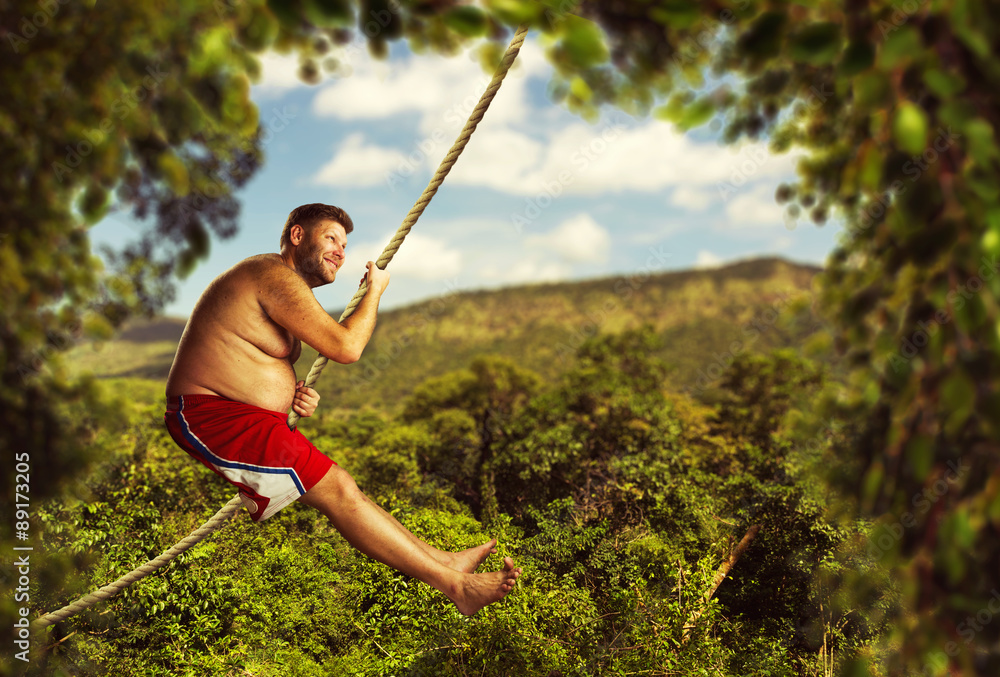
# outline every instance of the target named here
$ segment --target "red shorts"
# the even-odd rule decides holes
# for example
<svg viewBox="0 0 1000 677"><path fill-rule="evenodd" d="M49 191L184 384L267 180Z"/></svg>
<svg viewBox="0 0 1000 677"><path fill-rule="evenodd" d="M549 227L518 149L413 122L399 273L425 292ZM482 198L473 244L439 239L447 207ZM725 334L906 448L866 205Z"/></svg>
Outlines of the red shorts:
<svg viewBox="0 0 1000 677"><path fill-rule="evenodd" d="M168 399L165 422L170 435L182 449L239 488L242 501L255 522L268 518L312 488L336 464L313 445L299 432L288 429L285 414L212 395L185 395Z"/></svg>

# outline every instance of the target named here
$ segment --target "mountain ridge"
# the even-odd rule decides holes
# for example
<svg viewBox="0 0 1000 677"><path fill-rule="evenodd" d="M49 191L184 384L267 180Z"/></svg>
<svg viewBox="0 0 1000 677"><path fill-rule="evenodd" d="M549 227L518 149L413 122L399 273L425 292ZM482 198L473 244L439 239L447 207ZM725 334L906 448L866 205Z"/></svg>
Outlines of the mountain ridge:
<svg viewBox="0 0 1000 677"><path fill-rule="evenodd" d="M647 270L580 281L531 283L494 289L464 290L380 312L377 328L359 363L329 366L338 376L319 380L318 389L327 400L347 408L397 406L413 387L429 377L467 366L476 356L490 353L504 355L550 379L570 363L580 343L599 333L615 333L650 323L667 344L658 356L672 365L670 387L680 390L705 386L735 352L799 346L821 326L812 309L812 280L823 268L775 257L739 260L716 268L652 272ZM112 341L76 347L71 356L80 371L91 371L100 378L128 377L165 381L186 318L164 317L128 324ZM306 346L296 367L302 378L317 354Z"/></svg>

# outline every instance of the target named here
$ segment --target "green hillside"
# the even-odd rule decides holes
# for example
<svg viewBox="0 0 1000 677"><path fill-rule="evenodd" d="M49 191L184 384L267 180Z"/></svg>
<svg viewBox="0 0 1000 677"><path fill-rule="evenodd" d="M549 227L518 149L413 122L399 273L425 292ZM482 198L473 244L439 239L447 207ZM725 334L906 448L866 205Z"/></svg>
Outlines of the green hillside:
<svg viewBox="0 0 1000 677"><path fill-rule="evenodd" d="M582 341L598 333L617 333L649 322L666 344L658 355L671 367L666 387L677 391L709 385L734 352L765 351L780 347L797 348L820 327L811 311L813 277L821 269L773 257L737 262L722 268L612 277L581 282L527 285L494 290L457 293L381 313L374 337L359 362L348 366L331 364L318 385L326 407L356 409L366 405L393 411L418 382L466 366L477 356L489 354L506 356L549 379L566 370ZM91 371L100 377L133 377L165 382L184 320L164 318L131 326L112 341L81 346L70 353L69 361L77 371ZM297 368L303 378L317 353L306 348Z"/></svg>

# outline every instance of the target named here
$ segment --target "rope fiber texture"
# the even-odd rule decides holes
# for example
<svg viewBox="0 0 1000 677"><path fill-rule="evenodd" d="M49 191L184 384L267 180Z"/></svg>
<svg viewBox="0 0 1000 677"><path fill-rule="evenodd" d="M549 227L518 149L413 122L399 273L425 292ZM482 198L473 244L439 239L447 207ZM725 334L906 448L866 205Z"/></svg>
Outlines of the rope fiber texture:
<svg viewBox="0 0 1000 677"><path fill-rule="evenodd" d="M503 80L513 64L527 33L527 26L523 25L518 28L491 81L450 150L442 161L431 180L377 260L376 265L381 269L385 269L416 222L420 217L464 149L499 89ZM188 536L157 557L110 584L81 598L57 611L43 615L31 623L32 630L39 630L71 617L88 608L115 595L125 588L167 564L177 556L221 528L243 504L238 493L211 518ZM364 283L357 291L339 318L341 323L353 313L368 289ZM312 387L329 360L320 355L314 363L306 379L305 386ZM286 422L293 430L300 417L292 410Z"/></svg>

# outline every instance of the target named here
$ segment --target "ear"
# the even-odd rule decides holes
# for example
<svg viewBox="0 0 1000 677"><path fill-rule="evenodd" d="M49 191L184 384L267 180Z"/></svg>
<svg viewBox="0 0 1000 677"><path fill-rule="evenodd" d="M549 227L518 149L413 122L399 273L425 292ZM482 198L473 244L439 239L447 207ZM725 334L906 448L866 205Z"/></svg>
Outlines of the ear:
<svg viewBox="0 0 1000 677"><path fill-rule="evenodd" d="M297 246L301 243L305 235L305 231L303 227L295 223L289 230L289 238L292 245Z"/></svg>

